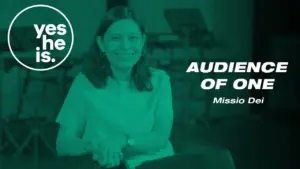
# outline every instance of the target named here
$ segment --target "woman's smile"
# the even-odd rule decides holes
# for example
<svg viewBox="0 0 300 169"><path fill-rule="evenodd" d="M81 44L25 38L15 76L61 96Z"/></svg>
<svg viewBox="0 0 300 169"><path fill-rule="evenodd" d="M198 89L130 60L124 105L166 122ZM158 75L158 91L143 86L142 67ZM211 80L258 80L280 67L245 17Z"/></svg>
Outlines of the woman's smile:
<svg viewBox="0 0 300 169"><path fill-rule="evenodd" d="M120 57L125 59L129 58L135 54L135 52L125 52L127 53L119 52L114 52L115 55L120 56Z"/></svg>

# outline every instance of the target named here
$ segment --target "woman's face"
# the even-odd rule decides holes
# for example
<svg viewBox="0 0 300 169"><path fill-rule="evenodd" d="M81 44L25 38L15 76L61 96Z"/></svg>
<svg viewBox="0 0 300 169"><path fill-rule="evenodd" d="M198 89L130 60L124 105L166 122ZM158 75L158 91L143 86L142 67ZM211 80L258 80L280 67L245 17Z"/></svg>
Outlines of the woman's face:
<svg viewBox="0 0 300 169"><path fill-rule="evenodd" d="M136 22L130 19L126 19L115 22L111 25L107 30L103 38L99 37L97 38L97 42L102 51L105 52L108 59L111 65L112 66L119 69L129 69L133 67L137 63L141 56L144 47L145 37L142 33L139 26L136 23Z"/></svg>

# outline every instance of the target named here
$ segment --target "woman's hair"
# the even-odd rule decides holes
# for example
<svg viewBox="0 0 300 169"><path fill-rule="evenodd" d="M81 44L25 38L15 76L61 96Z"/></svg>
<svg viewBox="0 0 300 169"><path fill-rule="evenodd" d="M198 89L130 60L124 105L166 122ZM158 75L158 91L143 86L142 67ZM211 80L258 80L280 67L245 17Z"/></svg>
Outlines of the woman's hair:
<svg viewBox="0 0 300 169"><path fill-rule="evenodd" d="M103 38L108 28L114 23L120 20L125 19L131 19L135 21L139 26L142 34L145 33L144 29L141 24L137 21L134 15L132 10L125 6L118 6L109 10L101 22L97 31L91 47L84 59L82 72L96 88L104 88L107 84L107 80L109 76L113 76L110 64L105 54L99 48L96 41L96 37L99 36ZM151 81L151 76L150 67L147 63L145 52L146 44L139 61L135 64L132 70L131 79L130 79L138 91L151 91L153 88Z"/></svg>

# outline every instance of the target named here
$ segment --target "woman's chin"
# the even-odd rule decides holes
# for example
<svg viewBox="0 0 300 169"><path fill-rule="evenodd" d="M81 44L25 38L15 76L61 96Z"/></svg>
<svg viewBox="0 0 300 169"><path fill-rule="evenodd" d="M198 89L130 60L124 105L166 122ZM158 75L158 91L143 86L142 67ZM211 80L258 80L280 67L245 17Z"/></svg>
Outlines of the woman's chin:
<svg viewBox="0 0 300 169"><path fill-rule="evenodd" d="M128 62L122 62L122 64L115 65L115 67L119 69L119 70L123 70L124 71L132 69L134 67L134 63Z"/></svg>
<svg viewBox="0 0 300 169"><path fill-rule="evenodd" d="M115 66L118 70L126 72L127 71L131 70L132 69L134 65L130 64L126 65L121 65Z"/></svg>

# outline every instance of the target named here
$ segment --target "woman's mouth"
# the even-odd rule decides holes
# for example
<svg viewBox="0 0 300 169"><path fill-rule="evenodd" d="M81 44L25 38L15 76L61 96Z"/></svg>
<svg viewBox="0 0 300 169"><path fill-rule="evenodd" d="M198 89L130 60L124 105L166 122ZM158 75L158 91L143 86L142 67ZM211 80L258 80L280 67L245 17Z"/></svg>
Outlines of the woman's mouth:
<svg viewBox="0 0 300 169"><path fill-rule="evenodd" d="M122 58L126 59L131 57L136 53L116 53L116 55Z"/></svg>
<svg viewBox="0 0 300 169"><path fill-rule="evenodd" d="M135 53L115 53L118 55L133 55Z"/></svg>

